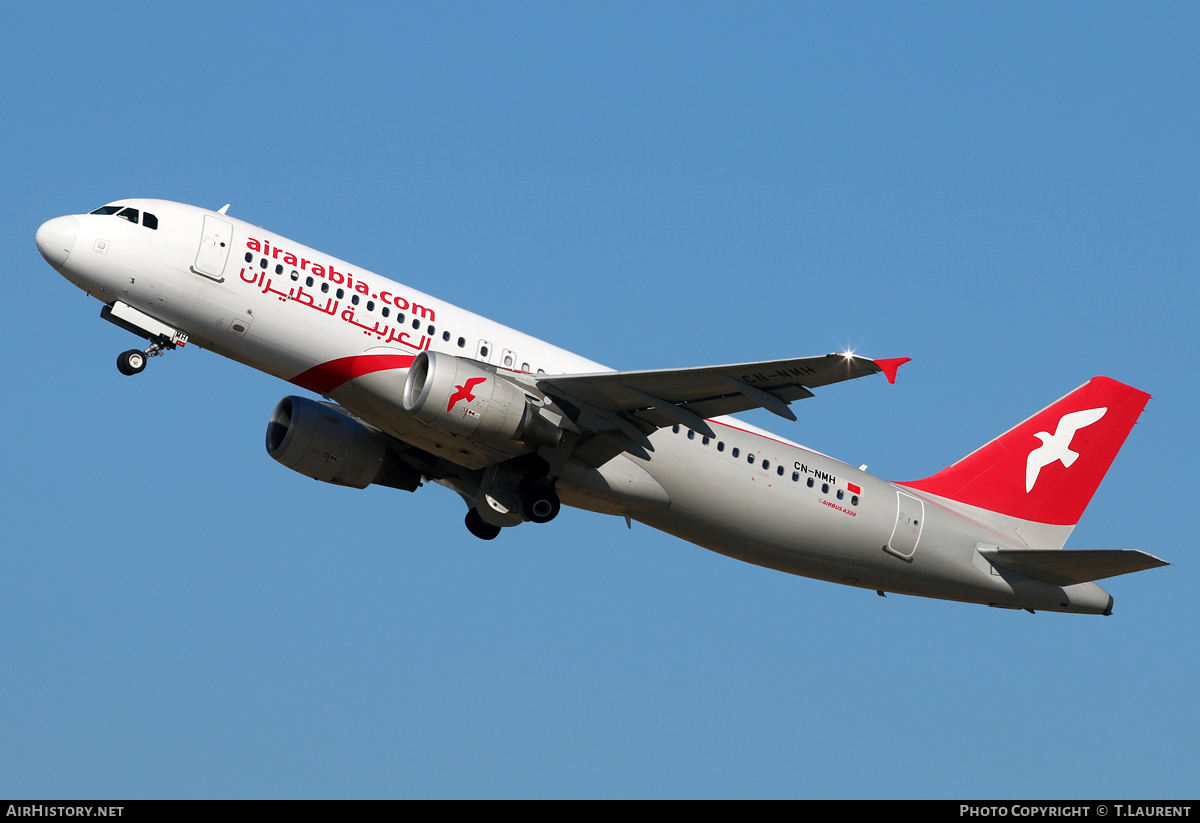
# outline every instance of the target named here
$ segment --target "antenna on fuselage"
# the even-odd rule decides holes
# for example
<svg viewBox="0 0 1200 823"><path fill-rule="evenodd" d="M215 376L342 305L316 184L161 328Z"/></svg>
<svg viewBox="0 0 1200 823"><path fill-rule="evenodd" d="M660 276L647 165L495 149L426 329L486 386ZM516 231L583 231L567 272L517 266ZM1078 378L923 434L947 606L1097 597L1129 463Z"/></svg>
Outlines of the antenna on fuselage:
<svg viewBox="0 0 1200 823"><path fill-rule="evenodd" d="M225 215L231 204L227 203L222 208L217 211L218 214Z"/></svg>

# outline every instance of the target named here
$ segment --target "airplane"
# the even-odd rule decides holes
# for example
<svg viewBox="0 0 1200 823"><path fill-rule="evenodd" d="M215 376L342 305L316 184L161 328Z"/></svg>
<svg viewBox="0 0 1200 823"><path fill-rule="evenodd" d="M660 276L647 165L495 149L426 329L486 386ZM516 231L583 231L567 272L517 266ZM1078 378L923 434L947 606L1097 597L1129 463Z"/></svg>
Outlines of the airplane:
<svg viewBox="0 0 1200 823"><path fill-rule="evenodd" d="M831 384L881 373L892 383L908 357L874 360L850 353L670 370L617 371L226 214L228 205L216 211L164 200L129 199L47 221L35 232L39 252L64 278L102 303L101 316L149 343L118 355L118 371L132 376L169 350L195 345L280 378L323 398L288 395L273 409L265 435L268 455L299 474L355 489L377 484L411 492L430 481L456 491L467 505L466 528L484 541L523 523L548 523L566 505L634 520L727 556L783 572L866 589L1015 609L1111 615L1114 598L1094 581L1169 564L1140 550L1062 548L1151 396L1107 377L1095 378L942 471L921 480L893 483L737 419L734 414L758 407L795 422L790 405Z"/></svg>

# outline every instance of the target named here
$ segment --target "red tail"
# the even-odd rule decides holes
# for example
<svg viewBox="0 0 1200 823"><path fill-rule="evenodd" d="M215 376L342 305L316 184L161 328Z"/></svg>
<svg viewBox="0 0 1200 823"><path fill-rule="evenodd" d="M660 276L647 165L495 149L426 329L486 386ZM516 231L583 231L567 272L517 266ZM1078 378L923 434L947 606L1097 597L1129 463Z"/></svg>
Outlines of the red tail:
<svg viewBox="0 0 1200 823"><path fill-rule="evenodd" d="M1028 521L1059 525L1076 525L1151 395L1105 377L1097 377L956 463L929 478L901 484L911 488Z"/></svg>

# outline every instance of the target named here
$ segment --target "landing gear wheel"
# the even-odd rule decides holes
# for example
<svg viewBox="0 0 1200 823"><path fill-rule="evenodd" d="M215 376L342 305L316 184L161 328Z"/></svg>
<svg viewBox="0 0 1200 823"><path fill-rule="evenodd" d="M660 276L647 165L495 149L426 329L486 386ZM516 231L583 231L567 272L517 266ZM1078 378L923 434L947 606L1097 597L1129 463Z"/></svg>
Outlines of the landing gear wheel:
<svg viewBox="0 0 1200 823"><path fill-rule="evenodd" d="M471 508L468 512L465 518L465 524L468 530L476 537L483 540L491 540L498 536L502 527L492 525L483 521L475 508Z"/></svg>
<svg viewBox="0 0 1200 823"><path fill-rule="evenodd" d="M139 373L145 369L147 361L146 355L141 351L135 349L124 352L118 356L117 361L118 370L124 375L131 376Z"/></svg>
<svg viewBox="0 0 1200 823"><path fill-rule="evenodd" d="M543 481L531 485L522 496L523 512L527 520L536 523L545 523L554 519L559 512L561 507L559 499L552 483Z"/></svg>

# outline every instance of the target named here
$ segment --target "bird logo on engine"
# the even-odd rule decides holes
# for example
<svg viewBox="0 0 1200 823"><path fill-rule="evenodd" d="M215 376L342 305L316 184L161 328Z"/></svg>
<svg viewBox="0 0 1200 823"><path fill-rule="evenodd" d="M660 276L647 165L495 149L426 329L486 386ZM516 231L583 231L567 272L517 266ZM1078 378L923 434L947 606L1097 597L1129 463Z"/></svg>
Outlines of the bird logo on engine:
<svg viewBox="0 0 1200 823"><path fill-rule="evenodd" d="M458 391L451 395L447 409L447 412L451 411L460 400L465 400L468 402L474 401L476 398L472 391L476 385L486 382L486 378L470 378L466 380L464 385L456 385L455 387Z"/></svg>

